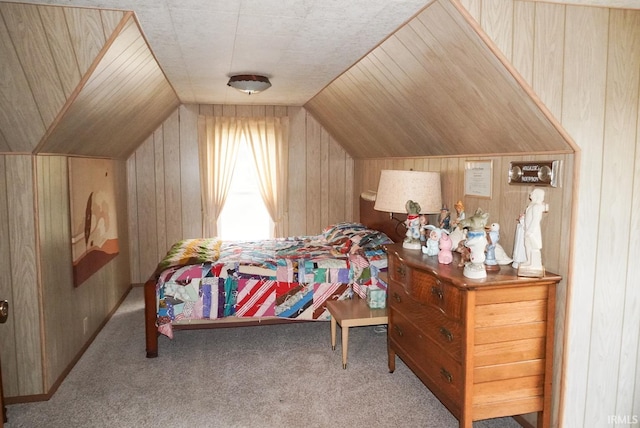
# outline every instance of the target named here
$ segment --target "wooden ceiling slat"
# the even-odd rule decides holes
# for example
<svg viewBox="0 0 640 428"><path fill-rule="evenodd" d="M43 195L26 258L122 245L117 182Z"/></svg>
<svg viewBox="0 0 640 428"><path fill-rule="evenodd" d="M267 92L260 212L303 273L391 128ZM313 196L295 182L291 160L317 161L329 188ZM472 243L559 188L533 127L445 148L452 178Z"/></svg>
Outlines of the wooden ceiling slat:
<svg viewBox="0 0 640 428"><path fill-rule="evenodd" d="M30 88L36 101L43 123L47 126L53 121L64 104L66 99L47 40L47 36L38 12L38 8L22 4L5 4L2 9L2 14L17 53Z"/></svg>
<svg viewBox="0 0 640 428"><path fill-rule="evenodd" d="M487 40L482 38L464 14L449 0L437 0L304 105L313 115L319 118L351 155L357 158L479 155L489 153L511 153L572 152L571 144L550 119L539 103L498 56ZM350 120L327 121L329 119L346 117Z"/></svg>
<svg viewBox="0 0 640 428"><path fill-rule="evenodd" d="M38 7L39 13L47 36L47 40L64 93L66 100L70 97L79 83L82 77L80 72L71 41L71 37L67 26L63 8L55 7Z"/></svg>
<svg viewBox="0 0 640 428"><path fill-rule="evenodd" d="M140 142L145 138L179 105L179 101L154 58L132 17L131 17L108 48L79 93L54 129L40 148L41 153L69 153L120 158L131 153Z"/></svg>
<svg viewBox="0 0 640 428"><path fill-rule="evenodd" d="M2 151L15 152L30 152L46 130L40 114L33 94L29 86L7 28L4 23L4 19L0 19L0 73L0 123L0 127L5 143ZM6 3L0 3L0 15L4 16Z"/></svg>

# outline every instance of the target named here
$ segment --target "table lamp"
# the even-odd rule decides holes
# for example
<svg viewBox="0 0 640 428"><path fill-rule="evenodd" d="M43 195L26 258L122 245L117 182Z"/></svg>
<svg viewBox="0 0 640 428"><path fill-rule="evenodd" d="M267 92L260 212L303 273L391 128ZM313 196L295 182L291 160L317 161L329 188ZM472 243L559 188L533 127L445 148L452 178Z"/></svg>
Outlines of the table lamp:
<svg viewBox="0 0 640 428"><path fill-rule="evenodd" d="M390 218L396 220L400 225L403 221L394 217L394 213L408 212L407 207L407 202L412 201L420 206L418 214L438 214L442 207L440 172L432 172L405 170L381 170L374 210L390 212ZM415 236L415 229L410 225L406 225L408 230L403 243L404 248L421 250L421 245L418 228L418 236Z"/></svg>

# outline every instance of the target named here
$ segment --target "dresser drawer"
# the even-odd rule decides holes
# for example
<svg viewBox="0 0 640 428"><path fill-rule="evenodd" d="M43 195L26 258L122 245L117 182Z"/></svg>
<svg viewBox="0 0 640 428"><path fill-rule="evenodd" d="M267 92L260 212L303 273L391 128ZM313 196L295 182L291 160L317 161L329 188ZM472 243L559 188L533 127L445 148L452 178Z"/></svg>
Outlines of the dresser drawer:
<svg viewBox="0 0 640 428"><path fill-rule="evenodd" d="M388 260L388 271L389 279L394 280L406 285L409 284L410 280L409 276L410 270L408 266L404 263L395 255L389 255Z"/></svg>
<svg viewBox="0 0 640 428"><path fill-rule="evenodd" d="M388 299L390 310L401 313L414 324L417 330L441 346L443 350L453 358L458 361L462 361L462 326L460 322L450 318L437 308L419 303L410 297L406 290L394 282L390 282L388 292Z"/></svg>
<svg viewBox="0 0 640 428"><path fill-rule="evenodd" d="M411 358L413 362L434 385L452 401L456 401L460 398L463 384L462 367L460 363L452 359L445 353L441 352L439 347L429 337L425 335L401 314L391 308L388 334L389 339L398 349L400 354Z"/></svg>
<svg viewBox="0 0 640 428"><path fill-rule="evenodd" d="M395 281L406 289L413 299L423 304L432 305L436 307L449 316L460 320L462 310L462 294L459 289L441 280L435 276L425 271L414 269L407 265L395 255L389 255L389 277L391 281Z"/></svg>
<svg viewBox="0 0 640 428"><path fill-rule="evenodd" d="M457 288L449 284L426 272L418 270L412 270L410 274L411 276L411 285L407 290L413 299L425 305L431 305L437 308L450 317L457 319L461 318L463 301L461 291Z"/></svg>

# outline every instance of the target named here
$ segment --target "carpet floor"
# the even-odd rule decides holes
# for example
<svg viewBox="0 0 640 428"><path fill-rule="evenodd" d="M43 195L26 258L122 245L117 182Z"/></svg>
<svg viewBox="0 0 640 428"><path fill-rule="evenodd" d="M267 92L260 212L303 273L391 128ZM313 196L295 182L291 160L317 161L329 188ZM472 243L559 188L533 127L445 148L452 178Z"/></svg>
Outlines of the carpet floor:
<svg viewBox="0 0 640 428"><path fill-rule="evenodd" d="M174 340L160 337L159 358L145 359L143 304L143 288L134 288L63 382L51 399L45 402L8 405L8 428L26 427L72 428L103 427L211 427L215 428L326 427L373 428L378 427L455 428L458 422L401 360L397 359L395 373L388 373L385 333L379 333L372 327L350 328L348 367L342 369L340 344L334 352L330 346L329 322L317 322L210 330L188 330L176 332ZM521 427L511 417L474 422L474 428L508 428Z"/></svg>

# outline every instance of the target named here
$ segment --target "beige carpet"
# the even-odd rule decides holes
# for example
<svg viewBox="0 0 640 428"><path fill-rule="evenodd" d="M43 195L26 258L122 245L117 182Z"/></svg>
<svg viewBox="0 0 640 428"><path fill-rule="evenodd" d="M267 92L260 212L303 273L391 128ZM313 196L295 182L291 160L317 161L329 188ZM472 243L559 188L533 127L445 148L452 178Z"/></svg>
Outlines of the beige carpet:
<svg viewBox="0 0 640 428"><path fill-rule="evenodd" d="M387 371L386 334L375 332L373 327L350 328L348 369L342 369L340 349L331 351L329 323L323 322L227 329L179 331L173 341L161 336L158 359L145 359L142 288L134 288L49 402L9 405L7 428L26 427L72 428L101 427L344 427L352 428L401 427L445 428L458 426L458 422L398 358L394 374ZM512 418L475 422L473 427L494 428L520 427Z"/></svg>

